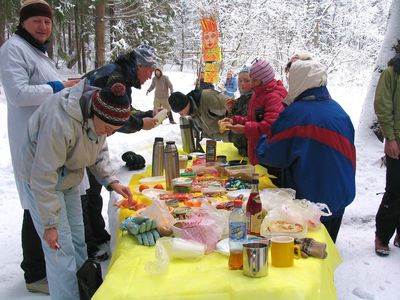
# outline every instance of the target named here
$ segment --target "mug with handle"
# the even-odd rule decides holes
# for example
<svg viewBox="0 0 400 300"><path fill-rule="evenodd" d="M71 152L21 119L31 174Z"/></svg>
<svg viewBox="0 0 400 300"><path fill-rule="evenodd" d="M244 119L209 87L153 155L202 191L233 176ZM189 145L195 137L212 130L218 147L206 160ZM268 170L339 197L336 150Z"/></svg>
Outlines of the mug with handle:
<svg viewBox="0 0 400 300"><path fill-rule="evenodd" d="M271 258L272 266L277 267L289 267L293 266L294 258L298 259L301 258L301 253L299 245L294 245L294 238L289 236L276 236L271 238ZM297 249L297 254L294 253L294 249Z"/></svg>

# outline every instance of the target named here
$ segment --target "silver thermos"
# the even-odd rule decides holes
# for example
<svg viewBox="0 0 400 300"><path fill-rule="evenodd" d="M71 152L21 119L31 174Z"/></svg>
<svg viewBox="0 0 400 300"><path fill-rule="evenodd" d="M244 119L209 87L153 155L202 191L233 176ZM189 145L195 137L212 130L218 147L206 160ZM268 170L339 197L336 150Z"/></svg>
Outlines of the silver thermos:
<svg viewBox="0 0 400 300"><path fill-rule="evenodd" d="M153 143L152 163L152 176L162 176L164 172L164 141L162 137L155 137L154 144Z"/></svg>
<svg viewBox="0 0 400 300"><path fill-rule="evenodd" d="M172 190L172 179L179 177L179 156L177 148L174 141L167 141L164 150L164 157L165 171L166 189L168 190Z"/></svg>
<svg viewBox="0 0 400 300"><path fill-rule="evenodd" d="M180 119L180 127L183 151L186 153L191 153L196 151L194 140L193 131L193 121L191 117L192 116L181 116Z"/></svg>

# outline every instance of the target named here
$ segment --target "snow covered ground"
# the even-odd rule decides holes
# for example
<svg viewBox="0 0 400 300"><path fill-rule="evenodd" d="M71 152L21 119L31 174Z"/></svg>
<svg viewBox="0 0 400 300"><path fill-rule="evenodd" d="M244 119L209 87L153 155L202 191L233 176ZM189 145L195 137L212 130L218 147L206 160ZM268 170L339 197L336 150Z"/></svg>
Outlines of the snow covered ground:
<svg viewBox="0 0 400 300"><path fill-rule="evenodd" d="M344 300L357 299L400 299L398 284L400 277L400 249L391 246L391 253L389 257L383 258L376 256L374 252L374 218L382 196L376 194L384 191L385 179L385 169L381 167L380 158L383 154L383 146L369 130L361 129L356 131L357 149L357 194L355 200L346 211L336 244L343 258L343 262L335 272L335 284L337 289L338 299ZM0 228L0 300L13 299L24 299L28 300L51 299L47 296L28 293L24 286L23 273L19 266L21 259L20 233L21 227L22 213L15 186L8 144L6 102L4 92L0 87L0 217L2 226ZM179 125L171 125L165 120L162 125L150 131L143 131L130 135L116 134L108 139L112 161L116 168L122 170L124 164L120 157L126 151L131 150L144 156L147 162L151 163L151 148L155 136L162 136L180 142ZM351 117L356 128L358 123L368 81L364 86L357 87L346 85L342 80L340 85L330 80L328 87L333 98L339 102ZM176 91L187 93L193 88L194 78L194 72L181 73L166 69L165 74L169 76ZM134 90L134 103L135 107L143 110L152 109L153 93L145 97L145 92L150 83L148 81L140 91ZM103 214L106 218L108 204L104 204ZM104 199L108 202L108 194L103 192ZM176 121L179 115L175 114ZM107 268L105 263L102 268Z"/></svg>

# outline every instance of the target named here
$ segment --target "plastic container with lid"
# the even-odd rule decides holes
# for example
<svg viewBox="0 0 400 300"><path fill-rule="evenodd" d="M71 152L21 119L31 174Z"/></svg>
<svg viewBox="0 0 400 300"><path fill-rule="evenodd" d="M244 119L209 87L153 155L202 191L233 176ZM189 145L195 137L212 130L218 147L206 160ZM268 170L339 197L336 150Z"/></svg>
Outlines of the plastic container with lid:
<svg viewBox="0 0 400 300"><path fill-rule="evenodd" d="M190 193L192 189L192 184L193 180L191 178L187 177L176 177L178 178L174 178L171 183L172 185L173 191L176 193Z"/></svg>
<svg viewBox="0 0 400 300"><path fill-rule="evenodd" d="M224 169L225 175L228 177L239 178L243 181L248 181L248 182L252 180L253 174L255 171L255 167L251 165L237 165L233 166L226 166Z"/></svg>

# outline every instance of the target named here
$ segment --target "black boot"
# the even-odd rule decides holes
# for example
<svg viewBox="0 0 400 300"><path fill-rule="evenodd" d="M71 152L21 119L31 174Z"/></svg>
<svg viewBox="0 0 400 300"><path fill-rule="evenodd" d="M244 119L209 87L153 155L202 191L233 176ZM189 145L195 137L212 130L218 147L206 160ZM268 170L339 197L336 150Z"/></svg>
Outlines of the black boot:
<svg viewBox="0 0 400 300"><path fill-rule="evenodd" d="M172 112L170 110L167 114L169 119L170 124L176 124L176 123L173 118Z"/></svg>

